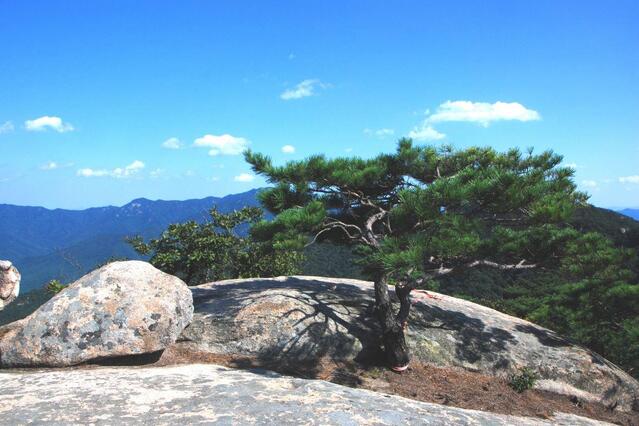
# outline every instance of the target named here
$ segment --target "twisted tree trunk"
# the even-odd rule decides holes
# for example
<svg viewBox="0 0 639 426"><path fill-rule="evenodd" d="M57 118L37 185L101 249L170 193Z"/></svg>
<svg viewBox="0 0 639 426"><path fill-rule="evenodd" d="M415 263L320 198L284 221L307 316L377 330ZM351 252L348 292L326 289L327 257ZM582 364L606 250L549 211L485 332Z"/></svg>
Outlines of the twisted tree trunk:
<svg viewBox="0 0 639 426"><path fill-rule="evenodd" d="M408 346L407 346L403 330L403 324L399 320L400 317L395 315L393 309L388 289L387 276L381 276L375 280L374 284L377 313L382 331L382 341L387 360L391 368L396 371L402 371L408 366L410 359ZM406 311L406 316L409 314L407 309L402 302L402 310Z"/></svg>

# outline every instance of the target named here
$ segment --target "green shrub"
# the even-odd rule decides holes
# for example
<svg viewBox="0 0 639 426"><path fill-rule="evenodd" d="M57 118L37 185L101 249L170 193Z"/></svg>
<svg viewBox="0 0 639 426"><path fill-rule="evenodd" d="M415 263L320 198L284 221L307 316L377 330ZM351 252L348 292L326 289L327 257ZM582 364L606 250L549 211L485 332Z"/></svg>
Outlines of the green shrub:
<svg viewBox="0 0 639 426"><path fill-rule="evenodd" d="M47 291L48 292L52 294L56 294L63 290L63 289L67 287L67 285L63 284L58 280L55 279L48 282L45 287Z"/></svg>
<svg viewBox="0 0 639 426"><path fill-rule="evenodd" d="M273 242L257 242L250 233L247 237L238 235L237 231L251 226L263 221L263 210L253 207L247 207L228 213L220 213L215 207L210 210L210 220L203 223L192 221L170 225L158 238L145 243L141 236L126 239L138 253L144 256L150 256L149 262L162 271L178 277L190 285L194 285L226 279L256 277L269 277L299 273L299 266L304 258L302 252L283 247L277 247Z"/></svg>
<svg viewBox="0 0 639 426"><path fill-rule="evenodd" d="M525 367L520 369L518 374L515 374L511 376L509 385L517 392L520 393L524 392L525 390L532 389L538 379L538 375L531 368Z"/></svg>

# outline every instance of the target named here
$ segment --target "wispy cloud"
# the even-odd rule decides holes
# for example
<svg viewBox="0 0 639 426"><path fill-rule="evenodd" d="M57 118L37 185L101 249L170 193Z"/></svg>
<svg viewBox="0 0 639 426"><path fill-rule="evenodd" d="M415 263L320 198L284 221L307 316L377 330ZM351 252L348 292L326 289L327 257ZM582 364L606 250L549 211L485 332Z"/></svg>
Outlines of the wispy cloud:
<svg viewBox="0 0 639 426"><path fill-rule="evenodd" d="M246 139L241 137L236 137L229 134L215 135L208 134L194 140L193 145L197 147L205 147L210 148L209 155L213 156L222 155L239 155L247 148L250 142Z"/></svg>
<svg viewBox="0 0 639 426"><path fill-rule="evenodd" d="M247 173L243 173L239 175L234 177L234 181L241 182L252 182L255 178L255 176L251 174Z"/></svg>
<svg viewBox="0 0 639 426"><path fill-rule="evenodd" d="M364 134L371 136L375 136L381 139L385 138L386 137L394 135L394 130L389 128L384 128L375 130L367 128L363 130Z"/></svg>
<svg viewBox="0 0 639 426"><path fill-rule="evenodd" d="M28 120L24 123L26 131L43 131L48 129L56 131L60 133L73 131L74 127L69 123L64 122L60 117L52 116L43 116L32 120Z"/></svg>
<svg viewBox="0 0 639 426"><path fill-rule="evenodd" d="M294 87L286 90L282 94L281 92L280 98L283 100L294 100L315 95L317 88L324 89L330 87L330 85L322 82L318 79L306 79L301 82Z"/></svg>
<svg viewBox="0 0 639 426"><path fill-rule="evenodd" d="M295 153L295 147L291 145L284 145L283 147L282 145L281 151L286 154L290 154Z"/></svg>
<svg viewBox="0 0 639 426"><path fill-rule="evenodd" d="M45 171L52 170L69 167L73 166L73 163L69 163L61 164L52 160L41 166L40 167L41 170L47 170Z"/></svg>
<svg viewBox="0 0 639 426"><path fill-rule="evenodd" d="M41 166L40 169L45 170L53 170L59 168L59 167L58 163L51 161Z"/></svg>
<svg viewBox="0 0 639 426"><path fill-rule="evenodd" d="M639 175L632 175L630 176L620 177L619 180L620 183L624 183L625 184L629 183L630 184L639 184Z"/></svg>
<svg viewBox="0 0 639 426"><path fill-rule="evenodd" d="M434 113L429 115L426 119L427 123L452 122L470 122L477 123L485 127L491 123L497 121L508 121L512 120L525 122L540 120L541 116L537 111L527 108L517 102L503 102L499 101L494 103L477 102L463 101L447 101L441 104Z"/></svg>
<svg viewBox="0 0 639 426"><path fill-rule="evenodd" d="M430 125L426 123L422 123L421 125L417 126L407 134L409 135L407 136L415 140L422 141L442 140L447 136L443 133L439 132Z"/></svg>
<svg viewBox="0 0 639 426"><path fill-rule="evenodd" d="M4 134L12 132L14 130L14 126L12 122L11 121L7 121L0 125L0 134Z"/></svg>
<svg viewBox="0 0 639 426"><path fill-rule="evenodd" d="M162 143L162 147L168 149L179 149L183 147L183 143L176 137L170 137Z"/></svg>
<svg viewBox="0 0 639 426"><path fill-rule="evenodd" d="M113 169L109 170L105 169L99 169L83 168L78 170L77 173L78 176L87 177L103 177L124 178L128 178L133 176L139 173L145 166L144 162L136 160L128 165L124 167L120 167Z"/></svg>
<svg viewBox="0 0 639 426"><path fill-rule="evenodd" d="M165 172L165 170L160 168L156 168L156 169L150 171L149 174L150 177L155 179L161 177Z"/></svg>

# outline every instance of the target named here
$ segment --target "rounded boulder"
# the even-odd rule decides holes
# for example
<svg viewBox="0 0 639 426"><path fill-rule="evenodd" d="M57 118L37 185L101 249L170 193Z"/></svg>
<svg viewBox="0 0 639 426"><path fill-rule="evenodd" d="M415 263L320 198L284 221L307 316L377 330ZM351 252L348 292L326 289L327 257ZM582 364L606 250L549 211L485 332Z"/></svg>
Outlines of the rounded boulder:
<svg viewBox="0 0 639 426"><path fill-rule="evenodd" d="M18 296L20 284L21 276L17 269L13 266L11 262L6 260L0 260L0 310L13 301Z"/></svg>
<svg viewBox="0 0 639 426"><path fill-rule="evenodd" d="M27 318L8 325L0 330L0 365L4 367L35 366L69 366L92 360L157 352L172 344L192 319L193 313L192 295L185 283L178 278L160 271L148 263L139 261L123 261L110 263L86 275L64 289Z"/></svg>

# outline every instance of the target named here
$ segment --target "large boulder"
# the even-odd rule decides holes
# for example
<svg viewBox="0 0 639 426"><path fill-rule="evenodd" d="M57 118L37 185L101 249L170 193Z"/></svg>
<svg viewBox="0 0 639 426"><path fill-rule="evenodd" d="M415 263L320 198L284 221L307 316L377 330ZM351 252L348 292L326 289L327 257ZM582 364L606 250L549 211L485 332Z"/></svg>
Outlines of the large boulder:
<svg viewBox="0 0 639 426"><path fill-rule="evenodd" d="M175 347L181 350L227 355L251 356L271 363L278 359L285 365L318 361L325 357L335 360L349 361L365 359L379 353L379 328L373 312L373 283L355 280L312 277L282 277L270 279L250 279L222 281L193 287L195 312L193 321L184 331ZM537 325L467 301L435 293L416 292L406 335L414 359L445 367L457 367L505 378L525 367L533 368L541 377L537 387L587 400L601 402L627 411L638 405L639 383L623 371L600 356Z"/></svg>
<svg viewBox="0 0 639 426"><path fill-rule="evenodd" d="M214 365L196 364L157 368L109 368L24 372L0 372L0 417L5 425L30 423L52 425L83 424L108 424L173 425L177 424L338 425L522 425L562 425L579 426L608 424L561 412L547 420L512 416L451 407L358 389L354 389L323 381L291 378L264 371L240 371Z"/></svg>
<svg viewBox="0 0 639 426"><path fill-rule="evenodd" d="M164 349L173 342L192 319L193 309L191 292L180 279L162 272L145 262L137 261L111 263L82 277L54 297L27 318L0 328L0 366L6 367L27 366L67 366L98 359L155 352Z"/></svg>
<svg viewBox="0 0 639 426"><path fill-rule="evenodd" d="M17 269L13 266L11 262L6 260L0 260L0 310L10 303L18 296L19 292L21 276Z"/></svg>

